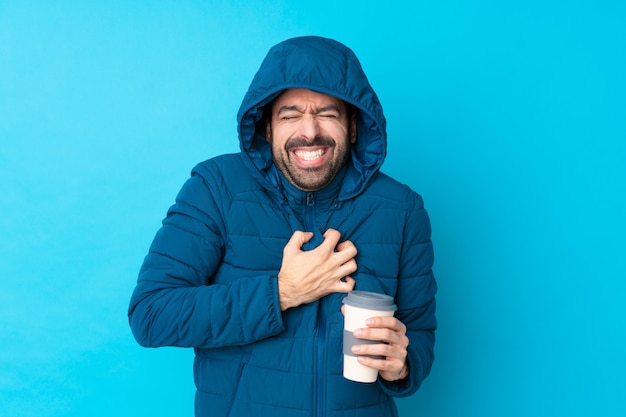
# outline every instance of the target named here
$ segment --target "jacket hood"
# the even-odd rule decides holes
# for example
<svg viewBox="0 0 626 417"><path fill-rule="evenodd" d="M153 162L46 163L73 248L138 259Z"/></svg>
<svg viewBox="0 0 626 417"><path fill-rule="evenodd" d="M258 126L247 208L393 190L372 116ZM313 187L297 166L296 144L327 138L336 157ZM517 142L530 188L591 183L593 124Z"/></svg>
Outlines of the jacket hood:
<svg viewBox="0 0 626 417"><path fill-rule="evenodd" d="M280 43L271 48L254 78L243 100L237 116L240 145L245 160L254 175L269 183L272 188L280 189L280 180L276 168L273 168L270 144L266 141L263 108L283 91L292 88L303 88L336 97L355 106L359 111L357 123L357 142L352 146L351 159L339 195L339 199L346 199L359 194L382 165L386 155L386 122L381 105L356 56L349 48L335 40L311 36L290 39Z"/></svg>

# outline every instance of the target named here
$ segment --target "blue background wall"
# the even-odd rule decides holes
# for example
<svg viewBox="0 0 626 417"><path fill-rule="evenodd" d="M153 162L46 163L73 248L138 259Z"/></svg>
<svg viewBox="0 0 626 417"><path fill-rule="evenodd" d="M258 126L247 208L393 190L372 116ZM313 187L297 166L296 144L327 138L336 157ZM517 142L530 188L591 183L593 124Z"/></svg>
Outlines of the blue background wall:
<svg viewBox="0 0 626 417"><path fill-rule="evenodd" d="M626 8L622 1L501 1L301 2L275 1L257 2L216 1L90 2L0 1L0 416L142 416L193 415L192 352L173 348L150 350L135 345L126 322L126 308L139 266L168 206L195 162L237 149L235 113L252 77L270 46L290 36L313 34L337 38L358 54L386 109L390 140L386 171L422 193L432 217L440 288L437 360L432 374L416 396L398 402L404 416L480 416L625 415L626 221Z"/></svg>

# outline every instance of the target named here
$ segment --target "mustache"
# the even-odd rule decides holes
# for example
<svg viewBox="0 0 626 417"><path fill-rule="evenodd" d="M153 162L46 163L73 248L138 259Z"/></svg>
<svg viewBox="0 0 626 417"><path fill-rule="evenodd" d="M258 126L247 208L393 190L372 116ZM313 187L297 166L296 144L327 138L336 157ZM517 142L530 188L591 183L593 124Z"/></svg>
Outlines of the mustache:
<svg viewBox="0 0 626 417"><path fill-rule="evenodd" d="M331 138L327 136L317 136L310 140L302 137L298 137L290 138L285 144L285 150L289 151L295 148L310 147L333 147L336 145L335 141Z"/></svg>

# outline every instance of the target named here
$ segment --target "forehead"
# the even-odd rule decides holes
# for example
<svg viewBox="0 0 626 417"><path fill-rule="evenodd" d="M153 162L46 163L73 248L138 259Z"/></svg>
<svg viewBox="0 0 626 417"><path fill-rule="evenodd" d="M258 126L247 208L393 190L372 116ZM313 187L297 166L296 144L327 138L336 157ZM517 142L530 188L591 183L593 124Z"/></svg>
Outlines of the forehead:
<svg viewBox="0 0 626 417"><path fill-rule="evenodd" d="M274 103L273 110L277 110L284 106L297 106L302 107L310 105L314 107L322 107L332 105L336 105L340 110L344 110L344 105L343 101L335 97L305 89L287 89L278 96Z"/></svg>

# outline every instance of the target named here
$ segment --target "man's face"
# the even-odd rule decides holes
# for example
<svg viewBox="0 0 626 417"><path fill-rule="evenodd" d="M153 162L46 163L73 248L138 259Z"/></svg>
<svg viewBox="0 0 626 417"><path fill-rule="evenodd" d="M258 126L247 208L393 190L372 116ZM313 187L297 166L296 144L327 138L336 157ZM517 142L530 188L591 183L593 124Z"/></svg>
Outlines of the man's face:
<svg viewBox="0 0 626 417"><path fill-rule="evenodd" d="M317 191L328 185L347 162L350 154L350 144L356 142L356 126L355 117L348 119L344 102L334 97L304 89L288 89L279 96L273 104L271 118L266 127L266 136L271 145L273 161L289 181L301 190L308 191Z"/></svg>

